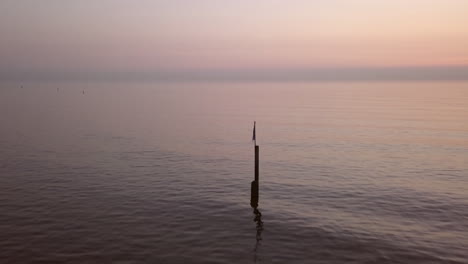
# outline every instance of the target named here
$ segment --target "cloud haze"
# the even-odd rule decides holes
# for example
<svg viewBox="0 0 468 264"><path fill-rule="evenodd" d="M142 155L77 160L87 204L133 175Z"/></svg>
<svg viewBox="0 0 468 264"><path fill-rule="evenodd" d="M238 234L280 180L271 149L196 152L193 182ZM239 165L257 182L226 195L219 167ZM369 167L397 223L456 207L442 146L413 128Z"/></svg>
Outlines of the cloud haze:
<svg viewBox="0 0 468 264"><path fill-rule="evenodd" d="M217 72L223 76L248 76L255 73L259 76L275 76L279 72L287 77L320 76L334 70L344 76L401 76L409 69L413 76L423 77L428 74L449 77L458 76L456 72L466 73L468 62L468 1L456 0L429 0L395 1L347 0L312 1L298 0L285 1L275 0L240 1L220 0L161 0L157 1L143 0L83 0L79 1L57 0L3 0L0 4L0 73L3 78L25 75L32 76L52 76L56 74L67 74L71 76L85 76L115 73L127 73L133 76L143 73L155 76L202 76ZM374 67L379 74L373 74Z"/></svg>

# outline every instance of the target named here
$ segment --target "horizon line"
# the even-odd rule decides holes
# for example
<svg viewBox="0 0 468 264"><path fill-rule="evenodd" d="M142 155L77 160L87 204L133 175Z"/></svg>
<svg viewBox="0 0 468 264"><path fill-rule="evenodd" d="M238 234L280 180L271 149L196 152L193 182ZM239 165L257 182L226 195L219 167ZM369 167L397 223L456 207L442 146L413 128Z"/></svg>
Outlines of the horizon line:
<svg viewBox="0 0 468 264"><path fill-rule="evenodd" d="M169 82L174 81L257 81L261 82L276 81L464 81L468 80L468 65L460 66L427 66L379 67L343 67L280 69L192 69L148 71L102 71L98 70L90 71L35 71L31 70L15 71L0 71L0 81L82 81L86 80L95 81L165 81Z"/></svg>

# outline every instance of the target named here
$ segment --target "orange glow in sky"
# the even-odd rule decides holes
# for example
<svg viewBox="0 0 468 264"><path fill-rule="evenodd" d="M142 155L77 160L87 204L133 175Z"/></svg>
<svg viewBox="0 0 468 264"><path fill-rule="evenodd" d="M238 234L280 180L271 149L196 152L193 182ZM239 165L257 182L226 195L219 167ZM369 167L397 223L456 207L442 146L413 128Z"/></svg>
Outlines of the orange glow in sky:
<svg viewBox="0 0 468 264"><path fill-rule="evenodd" d="M273 0L198 0L161 0L157 1L143 0L62 1L54 0L37 1L33 0L6 0L0 2L0 71L29 70L59 70L148 71L190 69L233 69L250 68L255 69L286 68L431 66L446 65L468 65L468 1L464 0L345 0L314 1L296 0L287 1Z"/></svg>

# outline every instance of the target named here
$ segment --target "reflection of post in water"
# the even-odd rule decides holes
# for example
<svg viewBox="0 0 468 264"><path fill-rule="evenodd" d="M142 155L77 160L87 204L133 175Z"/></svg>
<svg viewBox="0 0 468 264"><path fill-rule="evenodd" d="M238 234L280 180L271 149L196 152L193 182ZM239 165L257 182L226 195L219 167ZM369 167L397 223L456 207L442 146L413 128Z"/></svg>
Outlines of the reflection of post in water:
<svg viewBox="0 0 468 264"><path fill-rule="evenodd" d="M263 223L262 219L262 215L259 209L258 208L258 186L255 180L252 183L251 205L253 209L254 218L253 220L256 224L256 241L254 251L255 253L254 258L255 264L257 261L257 255L258 247L260 246L260 242L262 239ZM254 185L256 185L256 188L254 188Z"/></svg>
<svg viewBox="0 0 468 264"><path fill-rule="evenodd" d="M254 222L256 222L256 241L254 249L254 263L257 263L258 258L257 254L260 244L261 239L262 241L263 222L261 218L262 216L261 212L255 206L253 212L255 216L254 218Z"/></svg>
<svg viewBox="0 0 468 264"><path fill-rule="evenodd" d="M254 222L256 222L256 240L257 242L255 248L255 252L257 249L257 247L259 243L262 239L261 235L263 230L263 226L262 215L260 211L255 207L253 212L255 216L254 218Z"/></svg>

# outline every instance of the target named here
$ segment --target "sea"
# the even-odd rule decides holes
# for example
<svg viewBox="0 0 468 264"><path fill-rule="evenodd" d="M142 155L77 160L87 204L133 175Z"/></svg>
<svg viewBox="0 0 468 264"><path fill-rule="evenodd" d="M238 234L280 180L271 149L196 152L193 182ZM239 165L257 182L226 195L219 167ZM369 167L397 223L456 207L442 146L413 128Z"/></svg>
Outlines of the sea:
<svg viewBox="0 0 468 264"><path fill-rule="evenodd" d="M4 82L0 84L0 263L325 263L468 263L468 82L401 82L397 81L349 82L232 82L76 81L30 82ZM254 179L254 144L252 140L254 120L256 124L256 143L259 147L259 207L251 206L251 183Z"/></svg>

